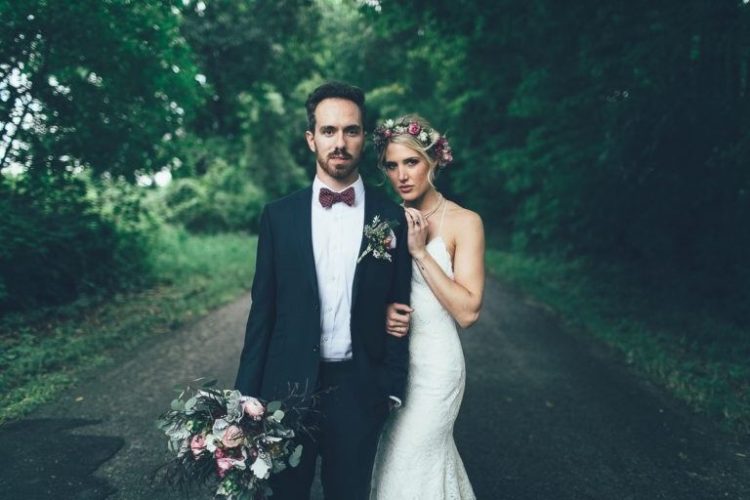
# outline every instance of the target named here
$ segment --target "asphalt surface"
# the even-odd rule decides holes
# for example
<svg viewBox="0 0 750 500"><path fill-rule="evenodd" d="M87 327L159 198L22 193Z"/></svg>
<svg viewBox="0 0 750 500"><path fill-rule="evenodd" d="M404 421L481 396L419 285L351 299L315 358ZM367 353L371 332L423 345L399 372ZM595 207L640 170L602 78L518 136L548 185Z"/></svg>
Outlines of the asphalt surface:
<svg viewBox="0 0 750 500"><path fill-rule="evenodd" d="M558 320L542 307L526 301L522 295L490 279L480 323L462 334L468 377L464 403L455 428L455 438L479 500L572 499L621 500L682 499L689 500L750 499L750 440L721 432L715 423L690 413L684 406L633 375L615 356L585 338L564 332ZM221 386L233 384L250 298L245 296L181 330L150 341L109 368L98 370L60 397L23 420L0 427L0 499L157 499L184 498L152 480L153 473L168 457L166 442L154 422L174 396L173 385L201 376L217 377ZM312 500L322 500L320 485L316 484Z"/></svg>

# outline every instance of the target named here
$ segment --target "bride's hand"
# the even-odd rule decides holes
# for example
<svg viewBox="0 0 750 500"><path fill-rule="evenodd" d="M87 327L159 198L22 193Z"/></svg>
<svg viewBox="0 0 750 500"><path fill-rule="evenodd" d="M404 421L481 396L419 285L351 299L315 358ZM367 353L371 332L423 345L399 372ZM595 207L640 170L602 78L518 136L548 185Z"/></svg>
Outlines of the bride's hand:
<svg viewBox="0 0 750 500"><path fill-rule="evenodd" d="M428 234L428 228L429 222L425 219L420 211L416 209L407 207L405 210L408 229L408 246L409 252L413 258L422 258L426 252L426 242Z"/></svg>
<svg viewBox="0 0 750 500"><path fill-rule="evenodd" d="M407 335L409 326L411 312L414 310L406 304L392 303L387 306L386 315L386 330L388 334L397 337L403 337Z"/></svg>

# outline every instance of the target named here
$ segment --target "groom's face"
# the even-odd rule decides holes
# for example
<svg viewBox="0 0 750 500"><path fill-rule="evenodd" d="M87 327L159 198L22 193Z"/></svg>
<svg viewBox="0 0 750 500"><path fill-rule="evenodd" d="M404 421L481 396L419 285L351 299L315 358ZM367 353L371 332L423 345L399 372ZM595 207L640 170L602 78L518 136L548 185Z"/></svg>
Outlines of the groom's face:
<svg viewBox="0 0 750 500"><path fill-rule="evenodd" d="M325 181L335 184L347 185L357 179L357 168L362 152L364 144L364 133L361 113L358 106L353 102L346 99L334 98L328 98L320 102L315 110L315 131L306 131L306 138L310 148L316 155L318 175Z"/></svg>

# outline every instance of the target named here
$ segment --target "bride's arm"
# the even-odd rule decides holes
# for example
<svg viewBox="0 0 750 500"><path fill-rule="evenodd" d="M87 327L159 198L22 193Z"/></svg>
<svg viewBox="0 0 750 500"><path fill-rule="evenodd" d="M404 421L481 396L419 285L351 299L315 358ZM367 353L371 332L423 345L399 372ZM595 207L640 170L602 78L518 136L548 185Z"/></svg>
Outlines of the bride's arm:
<svg viewBox="0 0 750 500"><path fill-rule="evenodd" d="M455 248L453 259L454 280L449 278L423 245L414 245L412 256L425 280L438 300L462 328L468 328L478 319L482 301L484 285L484 254L485 244L483 227L481 219L477 214L467 210L460 215L460 219L452 226L456 227ZM424 227L426 222L418 211L409 211L413 216L410 221L410 237L418 238L420 232L414 224L414 220L420 220L420 226Z"/></svg>

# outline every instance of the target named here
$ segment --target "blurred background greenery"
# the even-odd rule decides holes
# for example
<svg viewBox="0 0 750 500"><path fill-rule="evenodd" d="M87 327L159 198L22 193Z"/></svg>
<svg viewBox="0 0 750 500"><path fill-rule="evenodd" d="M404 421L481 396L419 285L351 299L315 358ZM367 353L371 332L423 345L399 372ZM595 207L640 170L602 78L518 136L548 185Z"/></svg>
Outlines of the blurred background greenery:
<svg viewBox="0 0 750 500"><path fill-rule="evenodd" d="M522 0L381 0L140 0L0 0L0 314L7 315L0 334L7 346L39 345L39 328L21 336L17 327L44 312L46 322L79 303L102 303L114 295L191 282L184 267L170 265L185 248L207 249L189 254L207 264L190 271L205 276L201 291L218 265L247 271L212 296L226 297L248 286L252 274L251 249L217 259L220 237L253 233L262 204L309 183L314 162L303 140L305 96L324 80L343 79L367 91L369 131L379 119L417 111L450 136L457 161L438 180L444 194L483 215L490 242L489 265L495 274L550 304L578 327L604 339L643 372L698 408L750 427L750 341L747 337L750 314L750 10L747 0L578 1ZM361 168L367 181L382 183L369 150Z"/></svg>

